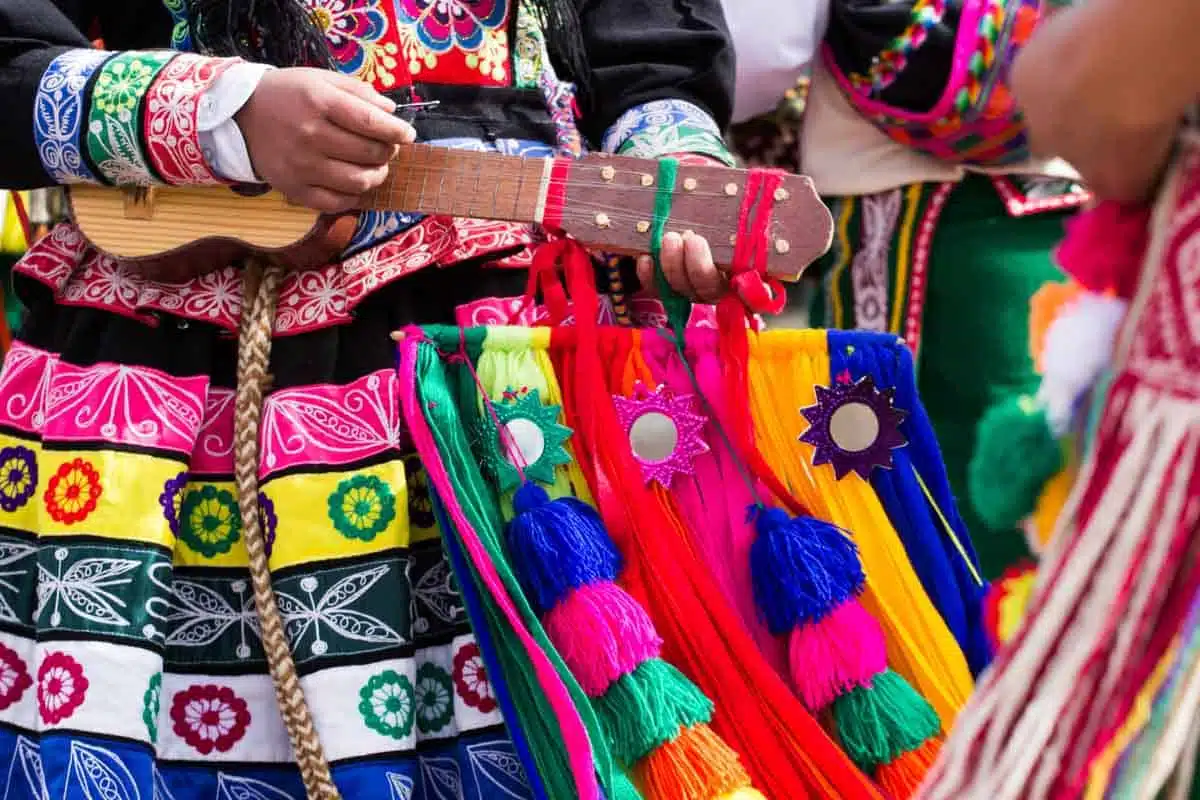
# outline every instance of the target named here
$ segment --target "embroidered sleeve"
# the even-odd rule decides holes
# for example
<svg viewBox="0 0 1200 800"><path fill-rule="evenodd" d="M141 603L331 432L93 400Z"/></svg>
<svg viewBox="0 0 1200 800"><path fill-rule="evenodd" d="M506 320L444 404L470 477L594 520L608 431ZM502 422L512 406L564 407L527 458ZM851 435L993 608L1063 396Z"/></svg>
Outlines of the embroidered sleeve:
<svg viewBox="0 0 1200 800"><path fill-rule="evenodd" d="M209 165L201 148L197 121L205 91L236 60L211 58L167 50L111 52L81 49L64 51L52 61L40 77L35 98L34 139L43 170L55 183L100 182L117 185L198 184L221 182Z"/></svg>
<svg viewBox="0 0 1200 800"><path fill-rule="evenodd" d="M614 139L630 148L654 140L658 135L685 136L706 154L719 154L723 161L729 157L719 137L731 120L734 85L734 54L721 0L590 0L580 4L581 31L590 75L580 82L581 131L593 148ZM633 144L627 144L629 132L636 132ZM679 126L677 133L663 132L673 125ZM623 132L614 138L612 131Z"/></svg>
<svg viewBox="0 0 1200 800"><path fill-rule="evenodd" d="M706 156L730 166L735 162L724 142L717 124L707 112L688 101L668 99L648 102L627 110L605 133L602 140L602 149L611 153L646 158L657 158L668 155L691 154Z"/></svg>

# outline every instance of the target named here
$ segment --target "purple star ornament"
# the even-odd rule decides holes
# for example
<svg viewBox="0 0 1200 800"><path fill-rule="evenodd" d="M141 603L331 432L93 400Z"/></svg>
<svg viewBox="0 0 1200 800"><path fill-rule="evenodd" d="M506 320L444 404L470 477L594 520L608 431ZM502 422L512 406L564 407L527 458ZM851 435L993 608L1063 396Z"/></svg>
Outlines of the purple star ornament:
<svg viewBox="0 0 1200 800"><path fill-rule="evenodd" d="M894 407L894 388L877 389L871 376L865 376L854 382L839 382L830 387L816 386L816 404L800 410L810 426L798 439L815 447L813 465L831 464L839 480L852 471L867 479L875 468L889 469L893 466L892 450L905 446L907 442L899 428L907 413Z"/></svg>

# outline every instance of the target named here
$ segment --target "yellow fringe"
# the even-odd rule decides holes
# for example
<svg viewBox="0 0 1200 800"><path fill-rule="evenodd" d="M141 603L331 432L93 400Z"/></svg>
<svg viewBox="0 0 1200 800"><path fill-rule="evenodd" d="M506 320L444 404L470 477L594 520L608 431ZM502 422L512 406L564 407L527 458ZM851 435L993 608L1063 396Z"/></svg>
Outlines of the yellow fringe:
<svg viewBox="0 0 1200 800"><path fill-rule="evenodd" d="M858 546L867 578L862 604L883 626L891 667L906 679L935 707L945 732L949 730L973 689L973 679L960 648L932 603L908 560L904 546L869 484L853 472L838 482L830 465L812 467L813 447L798 441L807 424L799 410L816 402L814 385L828 385L830 365L824 330L778 330L751 337L750 394L758 447L796 496L812 513L851 532Z"/></svg>
<svg viewBox="0 0 1200 800"><path fill-rule="evenodd" d="M531 328L491 326L488 331L475 369L492 402L500 401L505 390L525 388L538 390L543 405L563 405L562 393L549 353L551 332L549 328ZM556 468L556 482L546 489L552 498L573 494L585 502L592 503L587 483L575 457L572 439L568 439L564 446L571 457L571 463ZM511 515L511 504L506 501L504 507L506 518ZM561 416L558 422L565 424Z"/></svg>

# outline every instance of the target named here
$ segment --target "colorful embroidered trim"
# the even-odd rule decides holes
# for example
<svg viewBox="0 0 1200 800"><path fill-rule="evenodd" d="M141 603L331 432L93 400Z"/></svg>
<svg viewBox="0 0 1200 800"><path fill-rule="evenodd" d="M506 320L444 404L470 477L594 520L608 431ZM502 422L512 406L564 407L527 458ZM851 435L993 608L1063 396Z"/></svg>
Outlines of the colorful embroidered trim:
<svg viewBox="0 0 1200 800"><path fill-rule="evenodd" d="M1080 187L1068 192L1041 197L1032 197L1016 185L1013 180L1002 176L992 176L991 180L1001 197L1010 216L1018 217L1077 209L1089 204L1093 199L1092 193Z"/></svg>
<svg viewBox="0 0 1200 800"><path fill-rule="evenodd" d="M915 112L892 106L861 90L840 69L829 45L822 48L822 56L842 91L855 108L895 141L948 162L992 166L1015 163L1028 158L1028 142L1019 109L1004 83L1008 68L1036 26L1042 10L1038 0L982 0L964 5L958 24L952 64L943 95L930 111Z"/></svg>
<svg viewBox="0 0 1200 800"><path fill-rule="evenodd" d="M670 99L648 102L629 109L603 135L601 145L604 152L643 158L656 159L669 154L690 153L707 155L729 166L734 166L734 160L725 144L718 126L709 114L698 106L682 100Z"/></svg>
<svg viewBox="0 0 1200 800"><path fill-rule="evenodd" d="M157 181L147 161L142 138L142 123L145 97L157 76L177 54L173 51L128 51L113 57L100 69L93 89L88 117L87 148L91 160L105 179L116 185L148 185Z"/></svg>
<svg viewBox="0 0 1200 800"><path fill-rule="evenodd" d="M924 44L930 30L943 19L946 9L946 0L918 0L911 10L912 20L909 26L897 36L874 58L866 74L851 73L846 76L855 90L869 94L877 94L892 84L907 65L908 57Z"/></svg>
<svg viewBox="0 0 1200 800"><path fill-rule="evenodd" d="M165 66L146 92L144 102L144 129L146 133L146 154L153 170L166 182L173 185L206 184L223 182L210 168L201 149L197 133L197 121L201 96L236 59L216 59L190 54L181 54Z"/></svg>
<svg viewBox="0 0 1200 800"><path fill-rule="evenodd" d="M98 67L113 56L111 52L87 49L66 51L53 60L42 75L35 100L34 123L34 139L43 168L54 181L61 184L97 181L96 177L85 161L81 148L80 137L85 115L84 95L89 81Z"/></svg>

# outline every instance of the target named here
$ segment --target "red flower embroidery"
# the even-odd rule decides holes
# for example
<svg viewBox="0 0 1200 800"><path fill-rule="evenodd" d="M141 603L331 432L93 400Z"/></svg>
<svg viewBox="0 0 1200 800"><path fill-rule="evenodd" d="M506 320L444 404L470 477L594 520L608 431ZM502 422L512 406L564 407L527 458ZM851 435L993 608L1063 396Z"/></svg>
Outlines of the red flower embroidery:
<svg viewBox="0 0 1200 800"><path fill-rule="evenodd" d="M45 723L56 724L70 717L84 702L89 683L84 675L82 666L72 657L62 652L52 652L45 657L38 671L37 697L40 715Z"/></svg>
<svg viewBox="0 0 1200 800"><path fill-rule="evenodd" d="M32 679L24 662L13 650L0 643L0 711L4 710L17 702L32 684Z"/></svg>
<svg viewBox="0 0 1200 800"><path fill-rule="evenodd" d="M227 752L244 736L251 720L247 704L227 686L205 685L194 685L174 695L170 714L174 732L201 754L207 755L214 751Z"/></svg>
<svg viewBox="0 0 1200 800"><path fill-rule="evenodd" d="M486 714L497 709L497 702L479 649L476 643L472 642L461 647L456 654L454 660L453 679L458 693L468 705Z"/></svg>
<svg viewBox="0 0 1200 800"><path fill-rule="evenodd" d="M55 521L65 524L72 524L82 521L96 509L102 490L99 473L90 462L77 458L62 465L51 479L44 494L44 498L48 512Z"/></svg>

